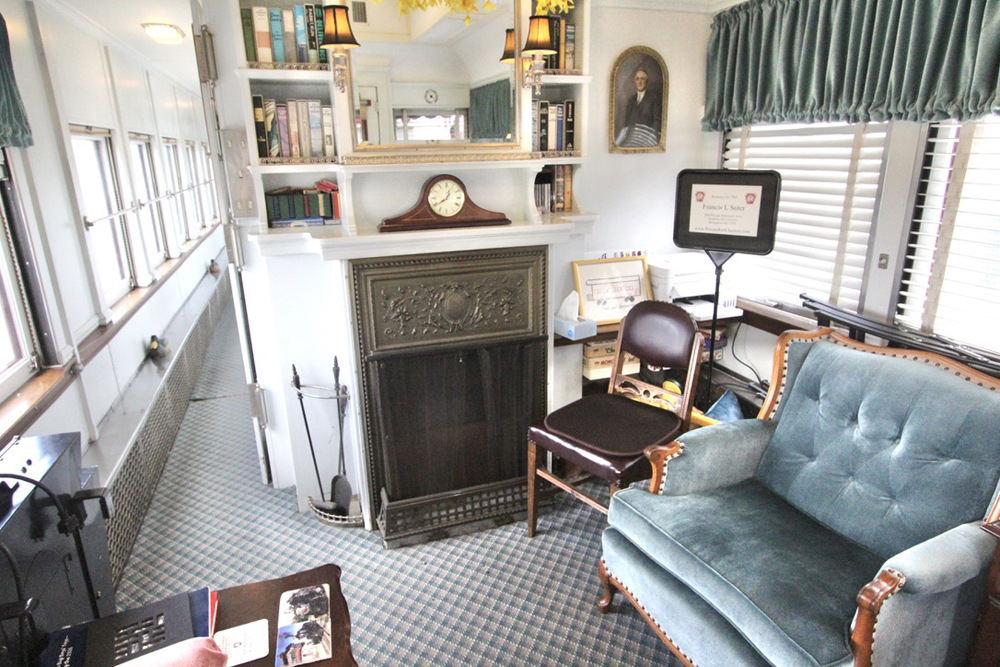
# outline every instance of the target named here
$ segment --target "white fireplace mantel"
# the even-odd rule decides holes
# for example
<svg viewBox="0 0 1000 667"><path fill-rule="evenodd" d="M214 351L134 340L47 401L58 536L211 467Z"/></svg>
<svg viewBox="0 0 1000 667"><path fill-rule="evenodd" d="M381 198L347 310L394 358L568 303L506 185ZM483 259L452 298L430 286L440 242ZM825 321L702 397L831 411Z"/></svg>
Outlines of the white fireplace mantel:
<svg viewBox="0 0 1000 667"><path fill-rule="evenodd" d="M340 227L307 229L270 230L266 233L250 233L249 240L258 246L263 257L304 254L318 256L325 261L354 259L439 252L455 252L467 250L556 244L568 241L571 236L591 233L598 215L582 213L542 219L541 223L515 222L510 225L404 232L346 235Z"/></svg>

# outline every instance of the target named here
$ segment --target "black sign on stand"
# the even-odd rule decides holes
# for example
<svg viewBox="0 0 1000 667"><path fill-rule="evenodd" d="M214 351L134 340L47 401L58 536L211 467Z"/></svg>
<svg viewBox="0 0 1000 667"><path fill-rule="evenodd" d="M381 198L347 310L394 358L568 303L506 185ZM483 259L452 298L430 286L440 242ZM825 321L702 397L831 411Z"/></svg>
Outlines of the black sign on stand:
<svg viewBox="0 0 1000 667"><path fill-rule="evenodd" d="M709 346L708 397L711 392L722 266L735 253L766 255L772 251L774 246L781 179L779 172L768 170L709 170L687 169L678 174L673 241L680 248L700 249L706 252L715 266L716 279L710 342Z"/></svg>

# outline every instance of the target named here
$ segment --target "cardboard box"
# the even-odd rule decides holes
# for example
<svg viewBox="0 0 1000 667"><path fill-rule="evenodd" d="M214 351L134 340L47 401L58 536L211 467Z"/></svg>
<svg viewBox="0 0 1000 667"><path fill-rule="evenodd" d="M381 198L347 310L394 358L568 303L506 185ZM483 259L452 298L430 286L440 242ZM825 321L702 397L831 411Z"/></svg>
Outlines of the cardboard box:
<svg viewBox="0 0 1000 667"><path fill-rule="evenodd" d="M554 331L556 334L572 340L578 340L590 337L596 335L597 331L597 324L596 320L582 318L575 321L568 320L560 317L554 317Z"/></svg>
<svg viewBox="0 0 1000 667"><path fill-rule="evenodd" d="M583 356L587 358L614 355L617 349L617 341L613 340L607 340L603 341L594 341L588 342L583 345Z"/></svg>

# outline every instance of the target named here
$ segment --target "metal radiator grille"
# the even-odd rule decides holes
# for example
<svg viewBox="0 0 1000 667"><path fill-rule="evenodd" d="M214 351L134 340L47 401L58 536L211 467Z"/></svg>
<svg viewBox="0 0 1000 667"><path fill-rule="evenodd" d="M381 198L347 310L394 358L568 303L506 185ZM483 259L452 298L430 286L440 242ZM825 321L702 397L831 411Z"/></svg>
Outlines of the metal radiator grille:
<svg viewBox="0 0 1000 667"><path fill-rule="evenodd" d="M117 588L148 509L163 469L188 406L189 399L209 348L215 329L231 299L228 273L224 273L218 282L215 291L180 349L175 351L176 357L152 403L134 441L130 445L124 460L110 487L115 511L108 524L108 535L112 580Z"/></svg>

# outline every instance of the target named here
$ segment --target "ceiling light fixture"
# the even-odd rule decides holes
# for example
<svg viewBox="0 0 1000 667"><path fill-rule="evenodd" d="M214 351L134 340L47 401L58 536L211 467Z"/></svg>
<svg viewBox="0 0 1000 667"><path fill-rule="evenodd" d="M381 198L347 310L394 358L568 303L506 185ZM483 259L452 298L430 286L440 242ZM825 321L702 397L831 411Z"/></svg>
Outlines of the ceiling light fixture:
<svg viewBox="0 0 1000 667"><path fill-rule="evenodd" d="M171 44L180 43L185 36L183 31L179 27L175 25L163 23L143 23L142 26L150 38L159 43Z"/></svg>

